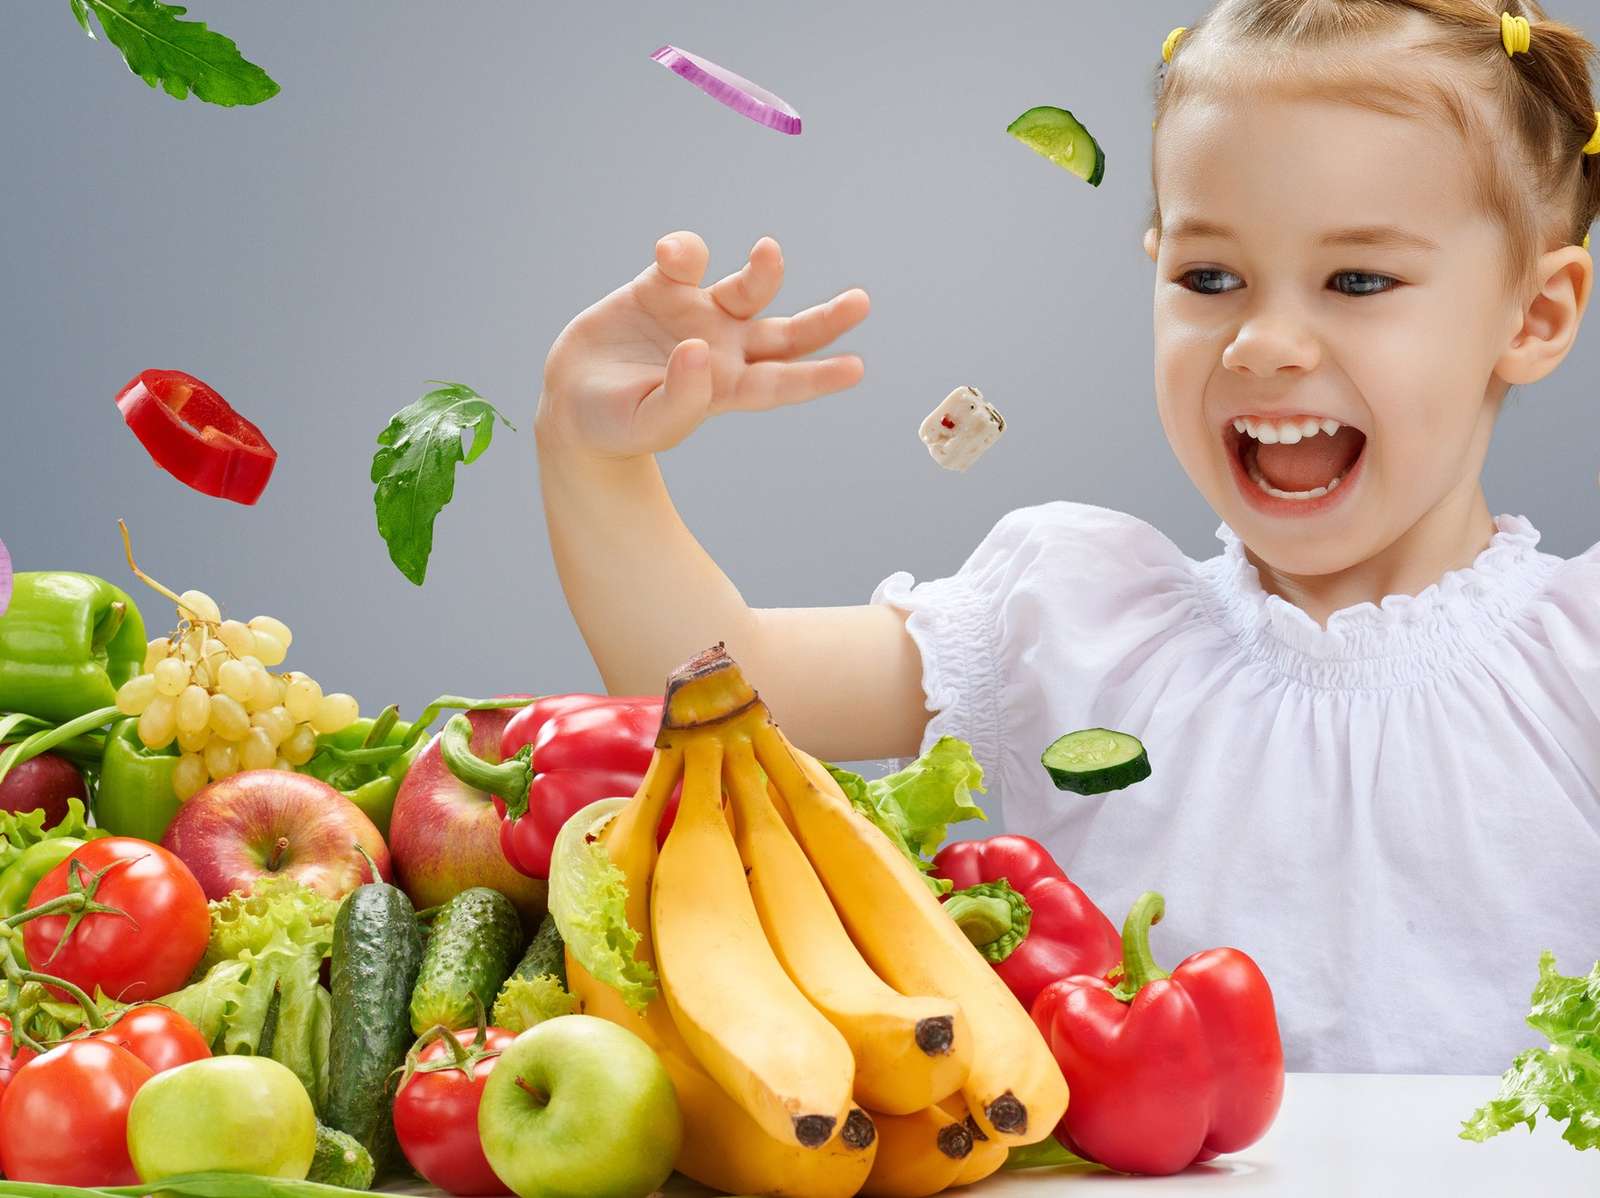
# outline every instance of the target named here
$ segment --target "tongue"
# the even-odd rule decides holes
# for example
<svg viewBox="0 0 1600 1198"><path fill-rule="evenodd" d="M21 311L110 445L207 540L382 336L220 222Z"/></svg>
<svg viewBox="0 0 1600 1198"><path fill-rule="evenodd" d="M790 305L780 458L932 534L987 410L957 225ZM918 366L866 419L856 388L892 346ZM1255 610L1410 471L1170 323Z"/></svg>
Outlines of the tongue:
<svg viewBox="0 0 1600 1198"><path fill-rule="evenodd" d="M1345 425L1332 437L1320 433L1293 444L1258 444L1256 450L1257 467L1270 485L1287 492L1309 491L1326 485L1353 465L1364 441L1364 435L1354 428Z"/></svg>

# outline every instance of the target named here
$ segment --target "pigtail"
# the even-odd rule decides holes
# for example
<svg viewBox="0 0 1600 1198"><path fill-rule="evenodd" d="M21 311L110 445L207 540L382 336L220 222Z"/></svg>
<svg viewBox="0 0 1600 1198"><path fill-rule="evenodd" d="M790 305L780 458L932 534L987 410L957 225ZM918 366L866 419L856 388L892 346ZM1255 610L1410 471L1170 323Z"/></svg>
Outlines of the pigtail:
<svg viewBox="0 0 1600 1198"><path fill-rule="evenodd" d="M1574 225L1570 232L1574 243L1582 242L1600 211L1600 156L1584 153L1596 133L1597 117L1591 66L1597 55L1596 47L1579 29L1561 22L1545 20L1540 6L1528 0L1504 0L1503 13L1528 21L1527 47L1508 54L1509 62L1523 86L1523 96L1514 113L1529 146L1544 147L1553 158L1551 178L1559 184L1550 200L1571 199ZM1494 31L1499 37L1501 16L1496 13Z"/></svg>

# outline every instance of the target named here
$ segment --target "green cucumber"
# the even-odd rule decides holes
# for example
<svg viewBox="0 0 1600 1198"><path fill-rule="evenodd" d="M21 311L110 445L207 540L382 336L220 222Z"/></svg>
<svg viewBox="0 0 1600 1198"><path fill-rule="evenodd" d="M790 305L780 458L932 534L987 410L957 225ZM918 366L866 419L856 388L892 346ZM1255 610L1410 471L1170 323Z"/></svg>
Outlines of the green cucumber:
<svg viewBox="0 0 1600 1198"><path fill-rule="evenodd" d="M500 989L516 963L523 945L521 920L515 906L502 893L485 887L472 887L457 894L439 909L433 918L421 968L409 999L410 1028L418 1036L438 1024L452 1030L474 1027L491 1008Z"/></svg>
<svg viewBox="0 0 1600 1198"><path fill-rule="evenodd" d="M1043 156L1094 186L1099 186L1104 176L1105 158L1102 147L1071 112L1057 107L1045 105L1029 109L1008 125L1007 132Z"/></svg>
<svg viewBox="0 0 1600 1198"><path fill-rule="evenodd" d="M362 1190L370 1189L375 1178L375 1165L369 1152L349 1134L329 1127L319 1122L316 1128L314 1155L306 1180L310 1182Z"/></svg>
<svg viewBox="0 0 1600 1198"><path fill-rule="evenodd" d="M360 886L345 898L335 919L331 963L332 1019L329 1059L329 1094L324 1119L329 1126L352 1136L372 1157L378 1171L397 1158L389 1088L394 1072L401 1067L414 1038L405 1012L421 965L420 937L413 906L405 894L394 886L379 882Z"/></svg>
<svg viewBox="0 0 1600 1198"><path fill-rule="evenodd" d="M556 977L564 989L567 985L564 943L552 917L547 913L543 918L538 929L519 963L512 972L511 976L530 980L546 974Z"/></svg>
<svg viewBox="0 0 1600 1198"><path fill-rule="evenodd" d="M1055 740L1041 755L1042 764L1058 788L1083 795L1093 795L1121 789L1150 777L1151 769L1144 745L1133 735L1101 728L1091 728L1068 733Z"/></svg>

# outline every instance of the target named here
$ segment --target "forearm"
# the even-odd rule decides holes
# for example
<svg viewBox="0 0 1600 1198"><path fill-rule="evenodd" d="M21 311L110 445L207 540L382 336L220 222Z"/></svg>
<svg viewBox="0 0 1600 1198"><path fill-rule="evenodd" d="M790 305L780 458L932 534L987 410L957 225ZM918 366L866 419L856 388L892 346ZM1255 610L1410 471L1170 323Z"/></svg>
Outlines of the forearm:
<svg viewBox="0 0 1600 1198"><path fill-rule="evenodd" d="M546 427L537 427L540 480L551 548L566 599L609 693L652 694L660 691L669 672L697 652L721 640L737 660L755 653L755 616L735 586L694 537L675 510L654 456L605 460L566 450Z"/></svg>

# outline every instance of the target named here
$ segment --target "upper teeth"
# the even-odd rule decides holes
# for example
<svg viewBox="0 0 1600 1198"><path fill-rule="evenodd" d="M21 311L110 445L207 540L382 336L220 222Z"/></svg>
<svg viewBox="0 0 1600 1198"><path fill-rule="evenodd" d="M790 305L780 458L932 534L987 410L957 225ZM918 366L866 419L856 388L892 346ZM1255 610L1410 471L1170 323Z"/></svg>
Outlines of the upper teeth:
<svg viewBox="0 0 1600 1198"><path fill-rule="evenodd" d="M1337 420L1308 417L1286 420L1264 420L1248 417L1234 419L1235 430L1265 444L1292 444L1321 432L1331 436L1337 433L1342 426Z"/></svg>

